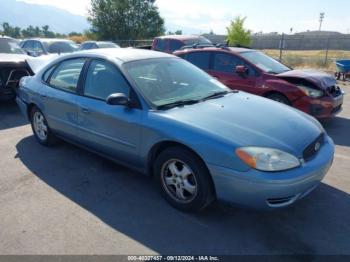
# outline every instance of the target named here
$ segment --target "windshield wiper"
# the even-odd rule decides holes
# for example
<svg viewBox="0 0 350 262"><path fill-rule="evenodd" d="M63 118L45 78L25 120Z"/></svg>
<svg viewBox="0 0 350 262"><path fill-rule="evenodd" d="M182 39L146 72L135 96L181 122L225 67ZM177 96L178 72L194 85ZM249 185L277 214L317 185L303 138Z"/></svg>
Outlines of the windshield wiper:
<svg viewBox="0 0 350 262"><path fill-rule="evenodd" d="M180 106L189 105L195 104L201 102L201 100L198 100L191 99L187 100L181 100L166 104L158 106L157 109L168 109Z"/></svg>
<svg viewBox="0 0 350 262"><path fill-rule="evenodd" d="M211 99L214 99L222 97L226 95L227 94L236 92L238 91L218 91L220 92L216 92L204 98L203 97L203 101Z"/></svg>

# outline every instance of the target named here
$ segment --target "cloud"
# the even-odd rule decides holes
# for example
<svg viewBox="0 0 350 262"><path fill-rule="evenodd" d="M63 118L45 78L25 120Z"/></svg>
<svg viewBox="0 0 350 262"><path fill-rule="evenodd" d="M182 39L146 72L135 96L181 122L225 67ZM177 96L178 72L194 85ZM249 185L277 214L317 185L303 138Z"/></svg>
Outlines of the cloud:
<svg viewBox="0 0 350 262"><path fill-rule="evenodd" d="M231 19L232 19L237 15L225 7L217 5L213 9L213 3L208 3L203 1L191 0L193 1L179 0L174 1L164 0L158 0L156 3L159 8L161 15L165 18L167 27L173 27L169 30L181 29L186 28L187 33L203 33L212 30L216 33L225 33Z"/></svg>
<svg viewBox="0 0 350 262"><path fill-rule="evenodd" d="M87 16L88 12L88 9L90 5L90 0L18 0L16 1L28 2L26 3L45 5L54 6L59 8L64 9L74 14L82 15L83 16Z"/></svg>

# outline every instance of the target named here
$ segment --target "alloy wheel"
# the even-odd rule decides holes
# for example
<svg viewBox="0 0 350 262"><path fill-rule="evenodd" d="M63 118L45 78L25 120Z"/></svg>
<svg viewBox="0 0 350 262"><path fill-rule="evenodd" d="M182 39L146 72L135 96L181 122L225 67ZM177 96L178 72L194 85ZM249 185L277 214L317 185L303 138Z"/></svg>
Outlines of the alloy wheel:
<svg viewBox="0 0 350 262"><path fill-rule="evenodd" d="M198 190L198 184L195 176L193 172L189 166L183 162L177 159L171 159L164 164L161 171L161 176L163 185L168 195L178 202L184 203L188 203L192 201L196 197Z"/></svg>
<svg viewBox="0 0 350 262"><path fill-rule="evenodd" d="M34 130L39 139L43 141L47 140L48 136L48 127L46 124L45 118L41 112L36 111L33 116L33 124Z"/></svg>

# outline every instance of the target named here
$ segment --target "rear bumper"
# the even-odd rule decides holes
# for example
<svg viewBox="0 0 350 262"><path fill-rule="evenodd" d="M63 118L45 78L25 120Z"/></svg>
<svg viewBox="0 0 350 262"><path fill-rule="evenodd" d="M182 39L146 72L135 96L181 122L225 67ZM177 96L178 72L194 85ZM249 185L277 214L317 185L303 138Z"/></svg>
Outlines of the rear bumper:
<svg viewBox="0 0 350 262"><path fill-rule="evenodd" d="M298 200L304 197L314 190L320 183L332 165L334 153L334 145L332 139L328 138L326 142L315 158L305 164L301 167L291 170L283 172L276 172L272 173L253 170L246 172L238 172L227 168L211 165L209 165L209 169L212 175L218 199L227 202L238 205L259 209L272 209L286 207L293 204Z"/></svg>
<svg viewBox="0 0 350 262"><path fill-rule="evenodd" d="M28 116L27 109L27 104L21 99L17 96L16 98L16 102L20 110L23 115L23 117L24 115L29 122Z"/></svg>
<svg viewBox="0 0 350 262"><path fill-rule="evenodd" d="M326 97L318 99L313 98L305 96L298 100L293 102L293 106L300 110L313 116L316 118L320 119L331 118L335 116L341 112L344 99L344 94L342 94L337 97L333 98L334 97Z"/></svg>

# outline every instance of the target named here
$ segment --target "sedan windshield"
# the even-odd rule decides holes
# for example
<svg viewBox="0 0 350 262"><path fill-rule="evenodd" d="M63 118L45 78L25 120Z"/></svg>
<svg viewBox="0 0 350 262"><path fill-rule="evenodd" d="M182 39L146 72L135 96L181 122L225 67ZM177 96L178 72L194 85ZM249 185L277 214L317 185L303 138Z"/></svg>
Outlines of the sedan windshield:
<svg viewBox="0 0 350 262"><path fill-rule="evenodd" d="M131 62L124 64L125 69L138 88L152 105L157 108L170 108L176 106L196 103L207 99L211 99L229 92L227 87L211 77L203 71L184 60L176 58L162 58L160 59L154 59Z"/></svg>
<svg viewBox="0 0 350 262"><path fill-rule="evenodd" d="M250 51L248 52L244 52L240 53L240 55L258 67L262 70L268 73L275 74L279 74L290 70L291 69L287 67L276 60L266 55L261 52L255 51Z"/></svg>
<svg viewBox="0 0 350 262"><path fill-rule="evenodd" d="M17 42L11 39L10 39L4 38L6 39L0 39L0 53L11 54L25 54L25 53L19 46Z"/></svg>

